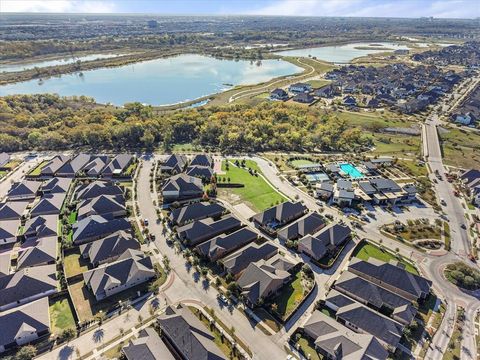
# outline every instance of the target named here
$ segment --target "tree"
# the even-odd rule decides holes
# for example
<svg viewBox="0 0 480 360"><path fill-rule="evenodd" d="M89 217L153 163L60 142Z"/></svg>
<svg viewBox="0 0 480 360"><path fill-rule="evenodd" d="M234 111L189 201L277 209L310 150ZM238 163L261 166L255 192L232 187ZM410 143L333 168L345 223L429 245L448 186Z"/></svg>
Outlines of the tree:
<svg viewBox="0 0 480 360"><path fill-rule="evenodd" d="M65 329L61 332L60 337L63 341L67 341L75 337L76 335L76 330L72 328L69 328Z"/></svg>
<svg viewBox="0 0 480 360"><path fill-rule="evenodd" d="M37 351L35 347L31 345L27 345L20 348L15 355L15 359L18 360L29 360L33 359L36 355Z"/></svg>

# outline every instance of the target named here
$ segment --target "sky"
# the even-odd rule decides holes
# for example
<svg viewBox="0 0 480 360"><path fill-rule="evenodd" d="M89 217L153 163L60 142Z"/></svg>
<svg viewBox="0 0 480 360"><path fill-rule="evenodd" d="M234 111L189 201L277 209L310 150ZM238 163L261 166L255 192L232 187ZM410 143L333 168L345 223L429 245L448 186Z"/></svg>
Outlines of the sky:
<svg viewBox="0 0 480 360"><path fill-rule="evenodd" d="M164 14L209 15L271 15L294 16L334 16L357 17L407 17L414 18L421 17L454 18L480 18L480 0L474 0L0 0L0 12L44 12L67 13L131 13Z"/></svg>

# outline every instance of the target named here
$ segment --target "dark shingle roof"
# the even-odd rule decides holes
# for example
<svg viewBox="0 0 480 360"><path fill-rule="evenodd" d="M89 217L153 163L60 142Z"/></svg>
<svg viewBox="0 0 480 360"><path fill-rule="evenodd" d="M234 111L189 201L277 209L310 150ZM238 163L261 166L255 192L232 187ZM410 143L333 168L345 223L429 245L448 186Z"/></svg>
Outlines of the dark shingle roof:
<svg viewBox="0 0 480 360"><path fill-rule="evenodd" d="M186 239L189 245L194 246L201 242L209 239L215 236L238 228L242 225L240 221L232 215L230 214L223 217L219 220L215 221L210 218L205 219L192 222L177 229L178 234L183 238Z"/></svg>
<svg viewBox="0 0 480 360"><path fill-rule="evenodd" d="M252 218L261 224L267 224L273 221L282 222L288 220L288 219L293 220L302 216L307 208L302 203L298 202L294 203L288 201L268 209L263 212L257 214Z"/></svg>
<svg viewBox="0 0 480 360"><path fill-rule="evenodd" d="M124 259L122 254L116 262L115 262L101 266L92 270L83 273L83 277L86 284L91 288L94 295L102 294L106 289L111 288L114 284L123 285L133 281L140 275L143 277L154 277L155 273L153 266L152 258L144 255L142 251L129 249L124 253L125 257Z"/></svg>
<svg viewBox="0 0 480 360"><path fill-rule="evenodd" d="M11 201L4 203L0 203L0 221L5 220L17 220L21 218L30 202L26 201Z"/></svg>
<svg viewBox="0 0 480 360"><path fill-rule="evenodd" d="M367 276L376 279L382 283L402 290L417 298L419 298L422 294L428 294L432 283L428 280L420 276L411 273L400 267L373 259L369 259L369 261L364 261L357 258L353 258L349 265L349 270L353 271L360 276Z"/></svg>
<svg viewBox="0 0 480 360"><path fill-rule="evenodd" d="M59 214L63 204L66 197L66 193L59 193L57 194L47 194L42 197L38 203L34 206L30 212L30 216L37 216L47 214Z"/></svg>
<svg viewBox="0 0 480 360"><path fill-rule="evenodd" d="M22 182L14 183L9 191L7 195L8 198L12 198L22 196L29 196L34 197L40 188L43 182L37 181L23 180Z"/></svg>
<svg viewBox="0 0 480 360"><path fill-rule="evenodd" d="M209 166L203 166L195 165L193 166L189 166L187 169L186 174L190 176L200 177L201 178L210 180L213 175L213 171L211 167Z"/></svg>
<svg viewBox="0 0 480 360"><path fill-rule="evenodd" d="M46 297L16 308L12 311L9 311L0 316L0 342L0 346L6 346L16 341L18 337L24 333L39 333L49 331L50 327L49 306L48 298Z"/></svg>
<svg viewBox="0 0 480 360"><path fill-rule="evenodd" d="M175 358L168 348L161 339L157 332L152 328L147 328L140 331L138 338L131 340L129 344L121 349L124 354L127 360L175 360Z"/></svg>
<svg viewBox="0 0 480 360"><path fill-rule="evenodd" d="M196 165L203 166L213 167L214 162L212 157L210 155L202 154L197 154L192 160L190 164L190 166Z"/></svg>
<svg viewBox="0 0 480 360"><path fill-rule="evenodd" d="M189 205L184 206L180 208L172 210L169 216L171 222L177 225L182 225L186 223L191 221L198 220L209 217L216 217L221 215L225 210L225 208L219 204L215 203L210 203L200 202Z"/></svg>
<svg viewBox="0 0 480 360"><path fill-rule="evenodd" d="M302 218L297 221L289 226L283 229L278 232L278 236L291 240L297 239L304 236L308 234L313 234L319 230L325 225L325 221L323 220L322 216L317 213L313 212Z"/></svg>
<svg viewBox="0 0 480 360"><path fill-rule="evenodd" d="M127 219L122 218L118 219L108 220L98 215L93 215L88 217L81 220L73 225L73 239L74 243L80 242L93 236L98 237L106 236L120 230L124 230L131 229L131 225Z"/></svg>
<svg viewBox="0 0 480 360"><path fill-rule="evenodd" d="M113 184L108 181L102 181L96 180L87 185L83 185L77 188L76 193L76 199L81 200L89 199L97 197L101 195L123 195L123 191L121 187Z"/></svg>
<svg viewBox="0 0 480 360"><path fill-rule="evenodd" d="M165 312L158 317L158 323L163 332L179 351L184 358L190 360L226 360L223 354L214 342L214 338L209 331L201 321L191 313L189 309L179 305L176 307L168 307Z"/></svg>
<svg viewBox="0 0 480 360"><path fill-rule="evenodd" d="M46 237L38 240L38 241L35 245L30 247L25 250L19 252L17 263L17 269L35 266L41 264L51 263L56 261L57 253L57 237Z"/></svg>
<svg viewBox="0 0 480 360"><path fill-rule="evenodd" d="M96 263L102 262L110 258L115 258L121 255L128 249L140 249L140 245L137 240L133 238L130 232L124 231L118 231L103 238L84 245L79 246L82 255L86 253L91 263L95 264Z"/></svg>
<svg viewBox="0 0 480 360"><path fill-rule="evenodd" d="M278 248L273 245L268 243L265 243L261 245L255 244L251 244L241 249L236 252L229 255L223 259L221 261L226 269L228 269L230 273L234 274L238 274L246 268L251 262L255 262L263 259L267 259L278 253Z"/></svg>
<svg viewBox="0 0 480 360"><path fill-rule="evenodd" d="M13 274L8 275L0 278L0 306L2 306L19 301L32 296L51 290L57 290L56 273L56 266L53 264L22 269Z"/></svg>
<svg viewBox="0 0 480 360"><path fill-rule="evenodd" d="M41 189L43 193L66 193L68 190L72 181L72 179L68 178L62 178L54 177L46 182L42 187L42 189Z"/></svg>
<svg viewBox="0 0 480 360"><path fill-rule="evenodd" d="M247 228L243 228L228 235L223 234L207 241L197 246L196 248L199 253L204 256L215 260L222 256L226 255L232 251L253 241L258 237L257 233Z"/></svg>

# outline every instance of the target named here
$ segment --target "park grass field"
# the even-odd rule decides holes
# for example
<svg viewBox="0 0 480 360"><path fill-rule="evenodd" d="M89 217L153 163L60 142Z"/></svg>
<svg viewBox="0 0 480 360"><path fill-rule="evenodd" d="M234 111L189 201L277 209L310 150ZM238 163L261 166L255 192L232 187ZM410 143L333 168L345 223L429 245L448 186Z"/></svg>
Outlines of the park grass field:
<svg viewBox="0 0 480 360"><path fill-rule="evenodd" d="M456 128L450 128L443 130L439 130L444 161L448 165L464 168L476 168L480 167L480 135L475 133L474 132Z"/></svg>
<svg viewBox="0 0 480 360"><path fill-rule="evenodd" d="M246 160L246 168L240 168L235 166L231 160L228 172L226 169L226 161L222 161L222 170L226 173L218 177L221 179L226 180L230 179L230 183L238 183L246 185L241 188L218 188L219 197L225 198L230 202L235 205L243 202L253 210L259 212L277 204L281 203L287 200L285 197L273 189L269 183L263 179L260 172L257 164L251 160ZM257 171L257 175L251 175L248 171L248 167Z"/></svg>

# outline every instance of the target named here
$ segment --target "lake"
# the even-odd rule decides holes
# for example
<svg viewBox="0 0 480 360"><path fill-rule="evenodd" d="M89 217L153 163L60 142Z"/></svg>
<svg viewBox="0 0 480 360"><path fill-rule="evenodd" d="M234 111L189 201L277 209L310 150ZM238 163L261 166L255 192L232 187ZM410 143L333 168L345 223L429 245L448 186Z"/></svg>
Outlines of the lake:
<svg viewBox="0 0 480 360"><path fill-rule="evenodd" d="M406 45L384 42L370 42L368 43L356 43L334 46L330 46L309 48L276 52L277 55L288 56L307 57L310 55L318 59L338 64L343 64L351 62L353 59L371 54L389 51L388 49L396 50L401 49L409 49ZM357 49L360 47L370 47L370 49ZM385 49L377 49L380 47Z"/></svg>
<svg viewBox="0 0 480 360"><path fill-rule="evenodd" d="M117 57L123 54L91 54L86 56L74 57L65 57L58 59L27 63L15 64L10 64L0 65L0 72L9 72L20 71L30 69L37 67L41 68L44 67L61 65L65 65L73 63L79 60L82 61L90 61L99 59L103 59Z"/></svg>
<svg viewBox="0 0 480 360"><path fill-rule="evenodd" d="M69 74L46 79L42 81L34 80L0 86L0 96L15 94L56 93L62 96L83 95L94 97L98 103L111 103L117 105L136 101L147 104L156 105L172 104L192 100L226 90L236 85L251 84L267 81L273 78L302 72L303 69L285 61L277 60L263 60L260 65L246 60L223 60L200 55L181 55L179 56L152 60L114 68L104 68L86 71L81 74Z"/></svg>

